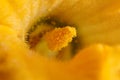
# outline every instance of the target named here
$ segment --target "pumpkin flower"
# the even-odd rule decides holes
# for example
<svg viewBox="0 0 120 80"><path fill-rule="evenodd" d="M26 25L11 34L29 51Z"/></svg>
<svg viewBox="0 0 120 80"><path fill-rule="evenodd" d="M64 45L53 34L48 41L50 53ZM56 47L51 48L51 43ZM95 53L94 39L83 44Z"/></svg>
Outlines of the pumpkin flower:
<svg viewBox="0 0 120 80"><path fill-rule="evenodd" d="M120 1L118 0L0 0L0 80L120 80L120 46L118 45L120 41L119 36L120 30L119 26L120 26L119 20L120 22Z"/></svg>

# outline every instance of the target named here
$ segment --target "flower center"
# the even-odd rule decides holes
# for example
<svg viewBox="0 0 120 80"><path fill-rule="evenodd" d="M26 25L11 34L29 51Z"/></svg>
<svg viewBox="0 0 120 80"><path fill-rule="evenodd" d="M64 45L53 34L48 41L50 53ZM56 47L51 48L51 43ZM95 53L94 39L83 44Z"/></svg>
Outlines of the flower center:
<svg viewBox="0 0 120 80"><path fill-rule="evenodd" d="M52 58L55 57L62 59L70 59L77 48L75 48L79 45L76 45L76 41L78 44L77 40L78 42L78 37L74 37L76 36L76 31L75 27L71 27L71 25L65 23L53 17L45 17L45 18L38 20L28 32L27 39L26 37L27 42L31 49L35 50L36 51L42 55Z"/></svg>

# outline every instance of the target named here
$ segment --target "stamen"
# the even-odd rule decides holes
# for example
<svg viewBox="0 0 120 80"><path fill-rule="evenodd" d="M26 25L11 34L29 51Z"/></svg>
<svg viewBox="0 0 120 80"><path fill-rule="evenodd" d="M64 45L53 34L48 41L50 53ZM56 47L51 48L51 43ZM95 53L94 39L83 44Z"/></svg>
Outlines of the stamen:
<svg viewBox="0 0 120 80"><path fill-rule="evenodd" d="M53 51L58 51L67 46L70 41L71 43L72 39L72 38L76 37L76 29L74 27L66 26L67 27L59 28L55 28L55 29L51 31L46 33L44 36L46 42L50 50L51 49Z"/></svg>

